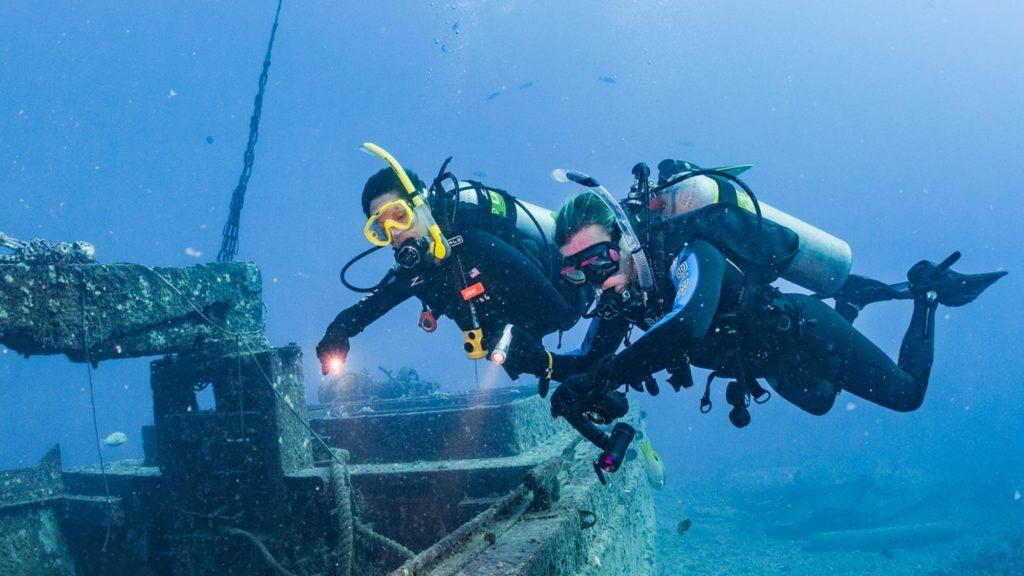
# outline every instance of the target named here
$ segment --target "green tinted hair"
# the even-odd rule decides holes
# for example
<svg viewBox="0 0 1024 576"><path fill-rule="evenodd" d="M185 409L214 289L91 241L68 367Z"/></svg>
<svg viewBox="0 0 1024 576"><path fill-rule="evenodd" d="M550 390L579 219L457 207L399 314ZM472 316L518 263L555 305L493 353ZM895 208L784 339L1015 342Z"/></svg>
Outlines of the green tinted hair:
<svg viewBox="0 0 1024 576"><path fill-rule="evenodd" d="M554 242L559 246L566 244L570 237L583 227L596 224L604 228L616 242L619 235L619 230L611 210L598 195L592 192L584 192L567 201L561 208L555 218L556 224L554 234Z"/></svg>
<svg viewBox="0 0 1024 576"><path fill-rule="evenodd" d="M405 195L405 190L394 171L389 167L380 170L368 179L364 187L361 198L362 208L366 216L369 217L369 206L376 198L389 192L398 192L404 199ZM425 188L424 184L417 174L407 169L406 173L414 186L418 190Z"/></svg>

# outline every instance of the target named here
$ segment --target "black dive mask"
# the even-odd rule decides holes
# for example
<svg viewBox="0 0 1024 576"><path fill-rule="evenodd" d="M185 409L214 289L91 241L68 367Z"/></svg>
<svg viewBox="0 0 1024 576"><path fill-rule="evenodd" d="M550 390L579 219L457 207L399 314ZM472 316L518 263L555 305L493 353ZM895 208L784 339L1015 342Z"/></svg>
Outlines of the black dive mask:
<svg viewBox="0 0 1024 576"><path fill-rule="evenodd" d="M605 241L593 245L571 256L565 258L568 265L560 271L561 276L568 283L577 287L586 284L598 287L619 270L620 253L618 244L611 241Z"/></svg>
<svg viewBox="0 0 1024 576"><path fill-rule="evenodd" d="M395 261L403 268L409 270L417 268L430 257L430 248L429 241L425 238L410 238L401 244L399 248L395 250Z"/></svg>

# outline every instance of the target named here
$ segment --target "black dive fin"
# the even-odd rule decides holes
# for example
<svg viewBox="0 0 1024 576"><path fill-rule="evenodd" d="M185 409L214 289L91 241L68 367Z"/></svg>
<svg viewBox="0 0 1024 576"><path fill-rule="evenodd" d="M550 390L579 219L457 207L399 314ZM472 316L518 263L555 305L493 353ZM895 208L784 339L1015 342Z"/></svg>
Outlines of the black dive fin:
<svg viewBox="0 0 1024 576"><path fill-rule="evenodd" d="M975 274L962 274L949 269L950 265L958 259L960 253L955 253L938 265L928 261L921 261L916 264L908 271L909 289L912 294L922 295L930 291L936 292L938 302L945 306L956 307L965 305L973 301L986 289L1008 273L1003 271Z"/></svg>

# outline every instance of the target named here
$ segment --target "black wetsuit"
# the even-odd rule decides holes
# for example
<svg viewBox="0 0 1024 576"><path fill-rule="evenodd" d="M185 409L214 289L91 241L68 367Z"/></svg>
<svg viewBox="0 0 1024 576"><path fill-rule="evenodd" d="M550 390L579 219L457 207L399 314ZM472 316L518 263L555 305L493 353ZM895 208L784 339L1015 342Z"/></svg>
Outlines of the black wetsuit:
<svg viewBox="0 0 1024 576"><path fill-rule="evenodd" d="M483 330L485 346L499 336L505 324L512 324L538 341L544 335L571 327L579 318L586 305L584 293L561 282L552 282L548 275L550 270L556 275L561 265L560 258L553 246L545 247L503 225L492 226L490 230L465 226L466 218L458 235L462 239L447 259L437 265L425 264L414 270L401 269L375 291L339 314L328 329L352 337L400 303L415 296L438 317L448 316L464 331L474 328L473 314L462 293L465 289L479 283L484 291L471 298L479 327Z"/></svg>
<svg viewBox="0 0 1024 576"><path fill-rule="evenodd" d="M595 320L580 351L555 357L555 379L560 380L587 369L595 360L614 353L633 325L646 331L609 362L605 376L614 384L632 383L664 369L689 372L689 365L710 369L725 378L765 378L779 395L812 414L824 414L831 408L838 393L843 389L872 402L899 411L915 410L924 398L933 357L934 304L922 296L915 299L914 311L896 363L829 306L813 296L782 293L769 285L755 286L718 248L679 229L665 229L665 258L655 265L664 267L658 292L663 301L660 320L648 327L641 318L631 321L622 317Z"/></svg>

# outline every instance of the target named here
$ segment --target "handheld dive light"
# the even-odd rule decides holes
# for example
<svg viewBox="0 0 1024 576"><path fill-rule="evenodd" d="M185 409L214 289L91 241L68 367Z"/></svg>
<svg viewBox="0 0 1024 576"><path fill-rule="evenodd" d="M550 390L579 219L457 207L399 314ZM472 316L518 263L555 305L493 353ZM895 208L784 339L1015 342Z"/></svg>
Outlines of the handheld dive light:
<svg viewBox="0 0 1024 576"><path fill-rule="evenodd" d="M513 326L510 324L506 324L501 335L490 356L491 361L500 366L504 364L507 359L512 339L512 330Z"/></svg>
<svg viewBox="0 0 1024 576"><path fill-rule="evenodd" d="M328 361L328 370L330 374L336 376L341 374L343 370L344 366L344 360L339 356L332 356Z"/></svg>
<svg viewBox="0 0 1024 576"><path fill-rule="evenodd" d="M422 195L412 183L404 169L392 155L382 148L371 142L367 142L362 144L362 149L379 157L389 164L407 193L412 204L414 213L426 226L432 241L430 248L431 253L438 261L446 259L450 253L450 245L447 239L442 233Z"/></svg>
<svg viewBox="0 0 1024 576"><path fill-rule="evenodd" d="M635 428L623 422L619 422L614 426L606 447L593 464L595 472L602 484L606 483L603 472L613 473L617 471L623 462L629 446L635 436Z"/></svg>

